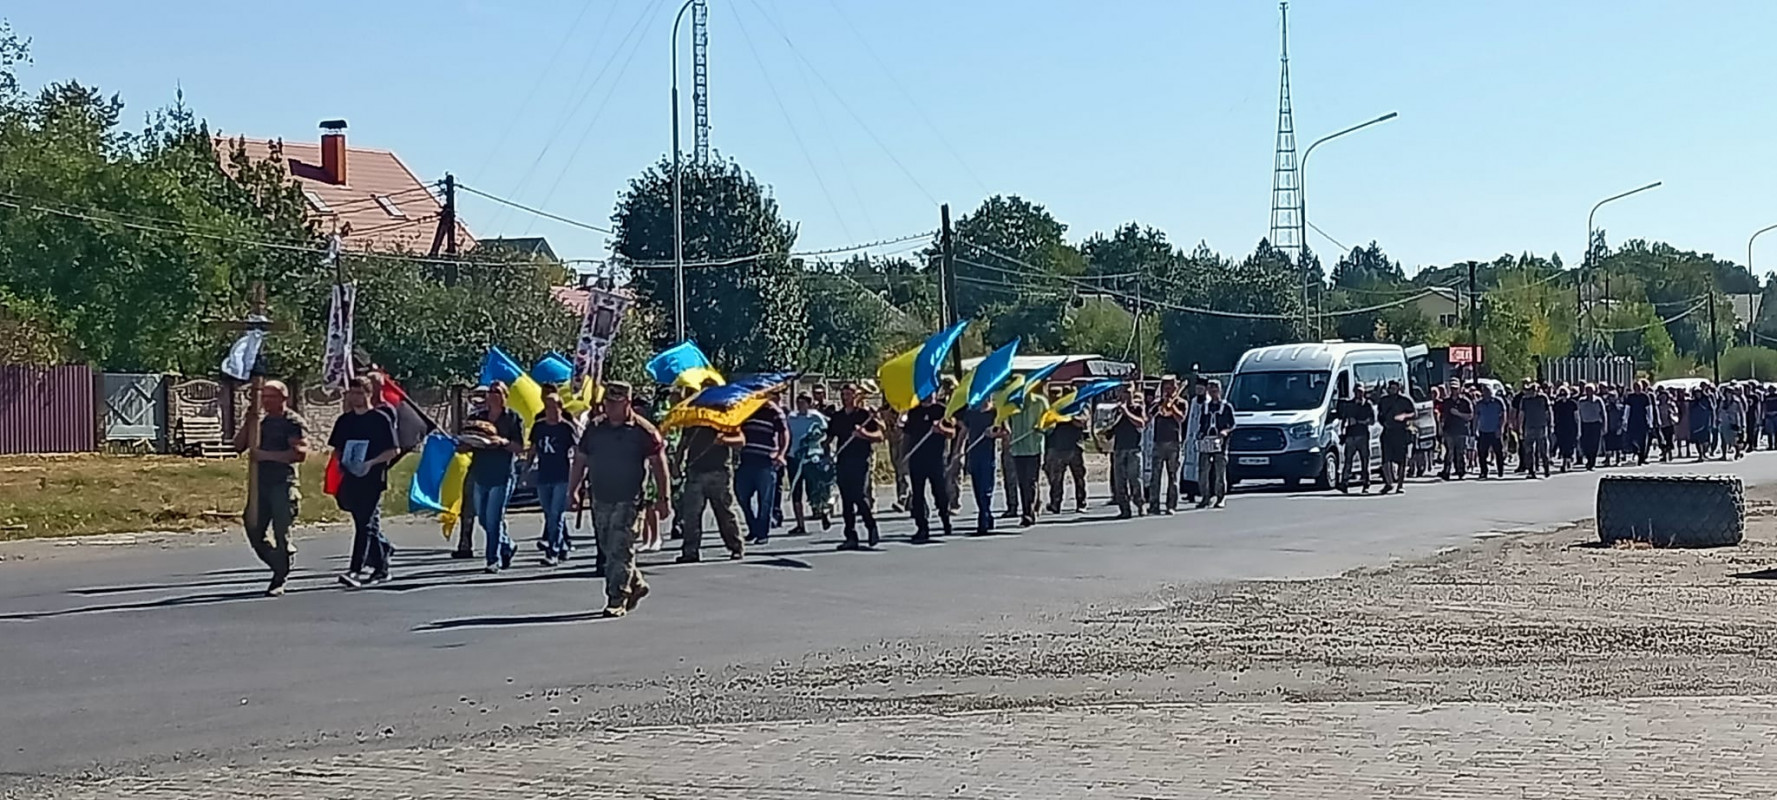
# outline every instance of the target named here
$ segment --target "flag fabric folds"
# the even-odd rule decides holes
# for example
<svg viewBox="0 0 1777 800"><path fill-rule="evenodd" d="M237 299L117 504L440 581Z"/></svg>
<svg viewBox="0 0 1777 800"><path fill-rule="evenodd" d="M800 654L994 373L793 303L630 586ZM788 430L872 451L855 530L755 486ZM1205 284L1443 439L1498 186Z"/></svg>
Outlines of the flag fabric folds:
<svg viewBox="0 0 1777 800"><path fill-rule="evenodd" d="M663 419L660 427L663 432L685 427L704 426L731 433L739 431L741 424L767 402L772 391L783 386L796 376L791 372L775 372L737 377L732 383L703 389L670 410Z"/></svg>
<svg viewBox="0 0 1777 800"><path fill-rule="evenodd" d="M1012 376L1000 390L995 393L992 403L996 413L996 424L1002 425L1009 419L1020 411L1023 405L1023 400L1026 396L1026 378L1022 376Z"/></svg>
<svg viewBox="0 0 1777 800"><path fill-rule="evenodd" d="M490 347L482 365L480 383L486 387L496 381L505 382L509 389L507 405L518 414L526 431L543 409L541 386L537 381L519 367L516 361L497 347Z"/></svg>
<svg viewBox="0 0 1777 800"><path fill-rule="evenodd" d="M383 372L379 401L395 411L396 446L404 453L416 451L435 427L423 416L404 390L394 379Z"/></svg>
<svg viewBox="0 0 1777 800"><path fill-rule="evenodd" d="M461 510L463 483L468 471L469 455L456 453L456 440L442 433L434 432L427 437L421 450L420 460L410 484L408 498L410 512L437 512L446 537L454 528Z"/></svg>
<svg viewBox="0 0 1777 800"><path fill-rule="evenodd" d="M989 354L964 376L947 404L946 413L952 415L964 408L974 408L990 397L1011 375L1011 367L1022 338L1016 339Z"/></svg>
<svg viewBox="0 0 1777 800"><path fill-rule="evenodd" d="M665 385L675 384L692 388L700 388L706 380L713 379L718 385L724 382L722 375L714 369L707 357L694 342L687 340L661 352L649 361L645 367L656 382Z"/></svg>
<svg viewBox="0 0 1777 800"><path fill-rule="evenodd" d="M1066 363L1066 359L1059 358L1050 364L1033 371L1024 377L1024 391L1013 401L1021 405L1024 397L1041 389L1041 384L1057 371Z"/></svg>
<svg viewBox="0 0 1777 800"><path fill-rule="evenodd" d="M886 400L899 411L907 411L937 391L943 362L968 324L968 320L962 320L953 325L932 335L919 347L901 354L884 363L878 370L878 381Z"/></svg>
<svg viewBox="0 0 1777 800"><path fill-rule="evenodd" d="M555 352L550 352L542 356L531 369L530 374L539 384L554 384L560 386L564 386L569 383L573 375L573 364L564 356Z"/></svg>
<svg viewBox="0 0 1777 800"><path fill-rule="evenodd" d="M1039 422L1039 428L1047 429L1063 421L1069 420L1081 412L1089 409L1094 399L1121 386L1124 382L1120 379L1111 378L1094 381L1071 391L1065 395L1050 408Z"/></svg>

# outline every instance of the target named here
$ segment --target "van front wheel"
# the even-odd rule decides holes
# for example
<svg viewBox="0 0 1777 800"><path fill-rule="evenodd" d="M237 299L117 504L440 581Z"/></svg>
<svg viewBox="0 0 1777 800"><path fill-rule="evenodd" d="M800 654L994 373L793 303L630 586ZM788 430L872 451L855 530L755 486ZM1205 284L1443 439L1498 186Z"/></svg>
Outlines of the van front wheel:
<svg viewBox="0 0 1777 800"><path fill-rule="evenodd" d="M1315 479L1315 488L1322 491L1331 490L1337 485L1338 469L1338 454L1331 447L1323 452L1321 468Z"/></svg>

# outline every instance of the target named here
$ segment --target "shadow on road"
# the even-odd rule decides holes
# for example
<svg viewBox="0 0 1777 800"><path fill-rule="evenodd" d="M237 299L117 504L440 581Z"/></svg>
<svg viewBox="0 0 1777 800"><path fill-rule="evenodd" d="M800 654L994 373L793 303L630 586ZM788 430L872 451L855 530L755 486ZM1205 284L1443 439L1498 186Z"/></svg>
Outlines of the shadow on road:
<svg viewBox="0 0 1777 800"><path fill-rule="evenodd" d="M535 615L493 616L470 617L439 620L413 627L412 632L428 632L468 628L563 624L603 620L602 611L582 611L570 613Z"/></svg>

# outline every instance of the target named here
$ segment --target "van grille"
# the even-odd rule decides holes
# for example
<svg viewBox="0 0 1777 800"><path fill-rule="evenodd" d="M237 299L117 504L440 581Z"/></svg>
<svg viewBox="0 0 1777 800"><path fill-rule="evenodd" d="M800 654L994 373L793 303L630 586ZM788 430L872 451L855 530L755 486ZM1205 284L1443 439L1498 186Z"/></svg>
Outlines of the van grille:
<svg viewBox="0 0 1777 800"><path fill-rule="evenodd" d="M1230 434L1229 442L1230 450L1234 452L1277 452L1285 449L1286 439L1282 430L1274 427L1236 427Z"/></svg>

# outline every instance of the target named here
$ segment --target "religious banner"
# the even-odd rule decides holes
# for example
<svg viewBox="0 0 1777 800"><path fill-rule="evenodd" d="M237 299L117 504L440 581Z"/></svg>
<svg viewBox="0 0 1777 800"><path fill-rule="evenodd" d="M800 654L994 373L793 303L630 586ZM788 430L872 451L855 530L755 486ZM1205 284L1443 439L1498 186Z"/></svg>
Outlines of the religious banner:
<svg viewBox="0 0 1777 800"><path fill-rule="evenodd" d="M323 385L329 389L343 392L353 378L353 323L355 307L355 284L344 283L333 286L328 317L327 336L322 368Z"/></svg>
<svg viewBox="0 0 1777 800"><path fill-rule="evenodd" d="M603 367L624 315L632 301L630 295L623 291L596 284L588 287L588 299L575 354L573 378L576 384L583 379L601 382Z"/></svg>

